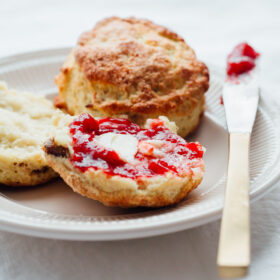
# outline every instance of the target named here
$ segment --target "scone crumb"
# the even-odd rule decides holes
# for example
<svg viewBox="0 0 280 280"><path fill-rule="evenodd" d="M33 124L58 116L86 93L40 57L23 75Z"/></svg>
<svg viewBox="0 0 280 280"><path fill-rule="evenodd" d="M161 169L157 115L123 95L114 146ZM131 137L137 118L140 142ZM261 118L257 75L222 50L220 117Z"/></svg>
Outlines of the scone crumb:
<svg viewBox="0 0 280 280"><path fill-rule="evenodd" d="M176 133L177 133L178 129L178 128L175 122L169 120L167 117L163 116L159 116L159 119L163 121L166 128L167 127L171 132Z"/></svg>
<svg viewBox="0 0 280 280"><path fill-rule="evenodd" d="M0 184L4 184L10 186L29 186L44 183L57 175L47 164L41 146L52 134L54 129L52 120L57 111L53 106L52 103L43 97L27 92L21 92L8 88L5 82L0 82Z"/></svg>

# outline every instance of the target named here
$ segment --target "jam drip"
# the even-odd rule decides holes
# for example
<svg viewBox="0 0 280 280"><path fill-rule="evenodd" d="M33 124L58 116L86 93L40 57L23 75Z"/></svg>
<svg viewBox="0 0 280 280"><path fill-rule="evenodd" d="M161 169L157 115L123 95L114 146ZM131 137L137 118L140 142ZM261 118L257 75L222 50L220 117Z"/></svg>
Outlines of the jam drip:
<svg viewBox="0 0 280 280"><path fill-rule="evenodd" d="M260 54L255 51L250 45L245 42L238 45L237 45L229 55L227 59L227 73L228 77L237 77L242 74L247 73L253 69L255 68L255 61L259 56Z"/></svg>
<svg viewBox="0 0 280 280"><path fill-rule="evenodd" d="M126 119L118 118L104 118L97 120L88 114L82 114L73 121L70 125L70 133L72 137L73 153L71 157L71 161L74 166L83 172L87 171L89 168L98 169L102 169L107 175L117 175L130 178L137 179L141 177L149 177L168 172L173 172L179 175L185 170L192 167L192 162L195 162L195 159L201 159L203 155L203 151L202 146L198 143L187 143L184 139L168 130L164 125L163 121L159 120L153 120L150 125L151 129L143 129ZM138 150L135 156L135 164L124 162L115 151L106 148L94 141L95 136L110 132L120 134L128 134L133 135L137 138L139 142L153 140L161 140L167 148L160 158L150 155L143 154Z"/></svg>

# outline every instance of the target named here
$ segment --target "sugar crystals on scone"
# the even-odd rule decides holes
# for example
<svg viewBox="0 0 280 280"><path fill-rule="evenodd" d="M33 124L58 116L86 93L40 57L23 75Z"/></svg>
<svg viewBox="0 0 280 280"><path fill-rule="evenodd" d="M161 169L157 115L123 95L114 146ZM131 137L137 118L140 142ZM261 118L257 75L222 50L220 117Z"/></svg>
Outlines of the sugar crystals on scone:
<svg viewBox="0 0 280 280"><path fill-rule="evenodd" d="M209 80L208 70L204 63L200 62L193 51L180 36L164 27L142 19L112 17L101 21L90 31L83 33L62 68L60 73L55 80L60 94L55 103L60 107L65 107L70 114L77 115L85 112L97 117L124 117L143 127L148 118L157 118L162 115L166 116L178 125L178 134L184 137L195 129L204 110L205 102L204 95L208 88Z"/></svg>

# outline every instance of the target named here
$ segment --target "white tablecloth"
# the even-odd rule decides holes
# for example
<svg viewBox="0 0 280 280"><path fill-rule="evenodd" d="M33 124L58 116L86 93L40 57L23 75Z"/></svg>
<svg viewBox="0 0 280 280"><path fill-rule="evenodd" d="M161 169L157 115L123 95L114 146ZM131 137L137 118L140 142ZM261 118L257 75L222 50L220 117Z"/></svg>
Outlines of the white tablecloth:
<svg viewBox="0 0 280 280"><path fill-rule="evenodd" d="M81 31L91 28L98 19L112 15L145 17L167 26L181 34L196 51L200 59L223 66L226 55L237 42L247 40L262 53L262 84L275 99L279 99L280 57L280 1L196 1L154 1L150 0L132 1L127 0L109 1L54 1L32 0L26 1L2 0L0 6L0 57L20 52L73 45ZM175 279L217 279L215 263L219 231L219 222L214 222L200 227L169 235L137 240L110 242L75 242L41 239L3 232L0 232L0 279L120 279L124 280L131 279ZM252 264L249 279L280 279L280 209L279 205L280 197L277 185L274 190L252 205Z"/></svg>

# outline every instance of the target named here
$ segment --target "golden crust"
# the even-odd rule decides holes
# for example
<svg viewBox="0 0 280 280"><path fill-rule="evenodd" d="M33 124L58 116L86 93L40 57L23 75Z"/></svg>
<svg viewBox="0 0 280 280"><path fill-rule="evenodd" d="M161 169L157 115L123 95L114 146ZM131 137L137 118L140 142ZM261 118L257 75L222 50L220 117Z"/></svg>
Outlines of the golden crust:
<svg viewBox="0 0 280 280"><path fill-rule="evenodd" d="M146 119L166 115L169 119L174 120L174 116L182 118L186 116L190 117L197 106L201 108L199 115L203 112L203 106L199 106L204 100L204 93L208 90L209 76L207 67L201 62L197 60L194 52L184 41L181 37L165 28L146 20L131 18L123 19L112 17L99 22L94 29L81 35L77 45L68 58L56 80L62 100L71 114L78 114L86 111L96 116L125 116L141 125ZM179 134L184 137L189 131L184 135L180 131L179 124Z"/></svg>
<svg viewBox="0 0 280 280"><path fill-rule="evenodd" d="M84 173L81 172L76 169L70 164L68 159L55 157L51 155L46 154L46 158L50 166L59 173L63 179L75 192L92 199L97 200L108 206L116 206L126 208L142 206L145 207L161 207L171 205L177 203L186 197L186 195L194 189L200 184L202 177L195 178L191 176L183 178L172 175L155 179L147 178L140 183L130 179L123 178L119 176L109 176L99 170L100 171L91 170Z"/></svg>
<svg viewBox="0 0 280 280"><path fill-rule="evenodd" d="M44 166L42 162L37 162L33 160L35 159L30 158L26 158L25 160L20 162L17 158L13 160L1 157L1 161L5 160L7 162L0 162L0 183L9 186L14 187L33 186L45 183L58 176L50 167L46 165Z"/></svg>

